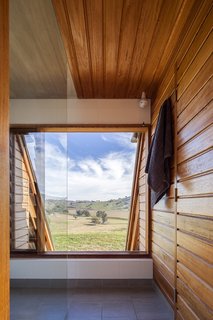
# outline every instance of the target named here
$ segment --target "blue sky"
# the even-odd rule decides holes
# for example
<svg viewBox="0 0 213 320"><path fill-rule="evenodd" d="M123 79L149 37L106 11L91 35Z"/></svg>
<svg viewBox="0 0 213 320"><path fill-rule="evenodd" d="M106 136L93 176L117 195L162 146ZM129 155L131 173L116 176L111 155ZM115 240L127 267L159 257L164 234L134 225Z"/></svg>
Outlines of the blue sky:
<svg viewBox="0 0 213 320"><path fill-rule="evenodd" d="M43 144L39 151L45 161L45 173L37 169L37 174L40 181L40 189L44 185L46 197L60 197L67 198L71 200L106 200L120 197L129 196L131 192L135 158L136 144L132 144L130 140L133 133L42 133L45 137L45 153ZM35 143L35 136L41 135L41 133L33 133L28 145L33 163L38 162L38 158L36 158Z"/></svg>

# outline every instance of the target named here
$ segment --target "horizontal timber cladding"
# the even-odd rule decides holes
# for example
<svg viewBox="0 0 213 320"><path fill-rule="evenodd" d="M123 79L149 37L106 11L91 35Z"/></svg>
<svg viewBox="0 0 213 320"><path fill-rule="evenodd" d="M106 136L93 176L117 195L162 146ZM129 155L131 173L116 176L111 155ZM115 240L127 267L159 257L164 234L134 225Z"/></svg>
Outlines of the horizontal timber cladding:
<svg viewBox="0 0 213 320"><path fill-rule="evenodd" d="M126 245L126 249L132 251L138 250L140 251L144 251L148 253L150 249L149 242L149 204L148 197L149 195L145 172L146 158L147 160L149 141L149 131L148 129L142 133L141 133L138 139L138 146L134 176L131 205L130 210L130 216L127 237Z"/></svg>
<svg viewBox="0 0 213 320"><path fill-rule="evenodd" d="M152 209L152 243L151 248L154 265L154 278L176 311L176 319L185 320L191 319L202 320L213 318L213 180L213 125L212 78L213 70L212 51L213 47L212 32L212 24L213 18L212 3L204 0L200 10L195 17L178 50L174 55L174 62L167 70L159 88L154 94L154 99L152 107L152 124L151 133L154 134L161 104L168 96L172 97L174 108L175 153L174 166L172 172L174 184L172 184L168 194ZM177 202L173 194L176 186ZM175 102L175 91L177 93Z"/></svg>
<svg viewBox="0 0 213 320"><path fill-rule="evenodd" d="M11 152L11 160L13 164L13 168L11 168L11 190L12 194L11 205L11 249L29 249L29 242L30 230L29 226L30 222L29 208L30 204L30 194L29 179L20 149L16 136L11 135L10 139L14 141L13 142Z"/></svg>
<svg viewBox="0 0 213 320"><path fill-rule="evenodd" d="M139 250L144 251L144 250L148 252L149 251L148 234L149 216L148 189L145 172L145 167L148 154L149 135L148 130L144 135L144 139L143 146L142 155L143 153L142 160L140 165L139 182L139 227L140 225L139 232Z"/></svg>

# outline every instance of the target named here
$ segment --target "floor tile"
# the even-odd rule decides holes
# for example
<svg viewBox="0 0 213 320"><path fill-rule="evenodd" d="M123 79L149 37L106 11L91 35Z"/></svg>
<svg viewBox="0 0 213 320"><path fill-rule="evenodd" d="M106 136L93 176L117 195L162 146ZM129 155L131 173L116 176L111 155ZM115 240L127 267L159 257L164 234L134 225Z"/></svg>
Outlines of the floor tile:
<svg viewBox="0 0 213 320"><path fill-rule="evenodd" d="M83 302L73 302L70 306L68 312L67 320L78 320L85 319L91 320L96 319L94 320L101 319L102 306L101 303Z"/></svg>
<svg viewBox="0 0 213 320"><path fill-rule="evenodd" d="M133 304L129 302L125 303L121 302L106 302L108 303L103 303L103 310L102 312L103 318L106 317L127 317L130 319L136 319L136 317L134 309Z"/></svg>
<svg viewBox="0 0 213 320"><path fill-rule="evenodd" d="M164 297L154 284L150 282L142 286L136 286L134 289L134 282L131 283L131 286L122 287L118 281L118 287L114 287L112 282L107 283L101 287L96 285L93 289L88 282L86 287L77 286L69 289L65 288L11 288L11 320L137 320L173 320L173 312L170 306Z"/></svg>
<svg viewBox="0 0 213 320"><path fill-rule="evenodd" d="M137 320L174 320L173 315L167 313L153 312L149 311L151 312L141 312L137 313Z"/></svg>

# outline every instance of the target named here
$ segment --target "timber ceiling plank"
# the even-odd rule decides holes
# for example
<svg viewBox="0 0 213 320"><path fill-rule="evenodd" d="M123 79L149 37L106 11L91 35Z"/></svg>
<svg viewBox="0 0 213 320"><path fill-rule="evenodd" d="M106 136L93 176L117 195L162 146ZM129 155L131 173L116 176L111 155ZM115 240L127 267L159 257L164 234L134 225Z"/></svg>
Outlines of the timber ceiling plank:
<svg viewBox="0 0 213 320"><path fill-rule="evenodd" d="M154 98L159 85L163 80L168 66L178 59L178 49L187 35L193 34L190 29L193 21L205 7L211 7L211 0L81 0L10 0L10 74L11 98L58 98L75 97L76 93L79 98L140 98L142 91L146 91L148 97ZM71 79L67 73L67 61L71 74Z"/></svg>
<svg viewBox="0 0 213 320"><path fill-rule="evenodd" d="M139 86L137 92L138 96L141 92L140 83L144 82L144 90L148 92L150 83L152 82L153 76L163 54L168 54L166 48L169 37L172 31L180 9L183 1L177 0L164 0L159 17L155 27L155 31L153 35L151 44L149 48L149 52L148 52L145 65L141 75L141 81L139 82ZM153 83L153 86L156 86L158 84Z"/></svg>
<svg viewBox="0 0 213 320"><path fill-rule="evenodd" d="M112 1L104 0L104 57L105 61L104 72L104 96L110 98L114 98L115 80L116 82L115 75L115 71L117 67L118 54L119 46L119 41L121 24L121 20L123 8L123 0L114 0Z"/></svg>
<svg viewBox="0 0 213 320"><path fill-rule="evenodd" d="M68 22L71 28L74 45L74 48L76 53L76 57L78 65L79 73L82 85L84 97L91 98L93 97L93 88L92 73L91 60L90 41L88 32L87 15L85 4L85 0L68 0L70 1L65 1L67 10L68 18Z"/></svg>
<svg viewBox="0 0 213 320"><path fill-rule="evenodd" d="M117 62L116 79L116 83L114 95L115 98L122 98L126 91L128 75L129 75L132 59L134 52L135 45L137 41L137 35L140 19L142 9L143 1L139 0L131 1L133 0L126 0L123 7L121 25L120 29L119 46L118 58Z"/></svg>
<svg viewBox="0 0 213 320"><path fill-rule="evenodd" d="M138 97L140 97L143 90L145 90L143 82L141 81L141 77L142 71L145 65L147 56L152 39L156 24L159 18L159 14L164 0L154 1L152 7L149 0L143 1L143 5L138 33L137 40L135 45L135 49L133 55L131 67L128 80L128 90L125 97L135 98L135 88L140 87L140 92Z"/></svg>
<svg viewBox="0 0 213 320"><path fill-rule="evenodd" d="M87 37L88 45L90 50L91 70L91 74L93 85L94 96L98 98L102 98L103 93L104 89L103 85L104 81L104 49L103 42L104 38L103 33L104 32L103 25L104 20L103 17L103 5L102 1L98 0L84 0L85 12L85 19L87 31Z"/></svg>
<svg viewBox="0 0 213 320"><path fill-rule="evenodd" d="M197 0L184 0L177 15L173 28L171 31L163 53L161 57L151 80L150 83L147 83L147 88L149 88L149 93L152 97L155 87L153 82L159 84L164 71L165 67L171 59L175 49L177 48L177 44L182 42L185 35L183 31L188 29L191 22L199 9L201 5L201 2Z"/></svg>
<svg viewBox="0 0 213 320"><path fill-rule="evenodd" d="M187 19L195 14L199 7L198 0L129 0L52 0L64 42L71 71L78 97L85 98L139 98L143 89L149 93L154 93L170 60L178 46L178 41L189 24Z"/></svg>

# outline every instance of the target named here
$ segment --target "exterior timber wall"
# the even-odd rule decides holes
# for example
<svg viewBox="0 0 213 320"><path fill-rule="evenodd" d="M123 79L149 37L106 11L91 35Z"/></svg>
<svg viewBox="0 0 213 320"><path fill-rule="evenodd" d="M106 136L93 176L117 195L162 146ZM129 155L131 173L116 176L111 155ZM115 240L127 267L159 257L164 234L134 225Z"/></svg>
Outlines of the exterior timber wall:
<svg viewBox="0 0 213 320"><path fill-rule="evenodd" d="M154 133L161 104L168 96L172 96L174 108L175 140L175 153L172 174L172 184L168 195L157 204L152 212L152 252L154 263L154 278L176 311L176 319L180 320L197 319L212 319L213 299L213 273L212 269L213 257L212 244L213 214L213 167L212 163L213 153L213 128L212 123L213 115L212 90L212 73L213 69L212 56L212 27L213 15L210 1L203 1L201 7L171 64L166 73L153 102L152 113L152 134ZM175 200L175 188L177 196Z"/></svg>
<svg viewBox="0 0 213 320"><path fill-rule="evenodd" d="M149 209L148 192L148 188L146 176L145 171L145 167L147 159L149 142L149 132L147 131L144 135L142 154L141 165L140 163L139 180L139 250L148 252L149 251L149 247L148 236L149 232L148 228L149 222Z"/></svg>
<svg viewBox="0 0 213 320"><path fill-rule="evenodd" d="M29 228L30 224L29 220L30 200L30 195L29 178L16 136L11 134L10 141L11 139L10 150L10 154L11 170L10 174L11 194L11 200L10 204L11 212L10 222L11 224L11 249L29 249Z"/></svg>

